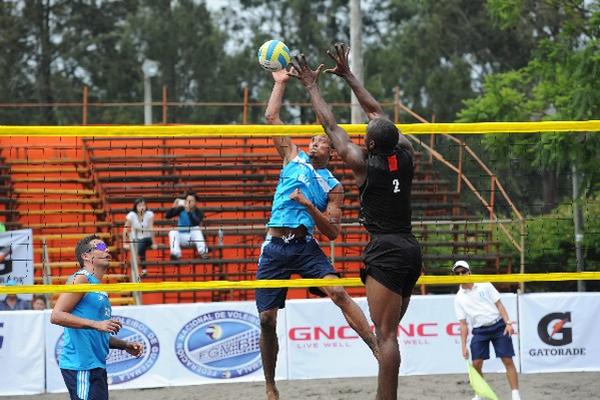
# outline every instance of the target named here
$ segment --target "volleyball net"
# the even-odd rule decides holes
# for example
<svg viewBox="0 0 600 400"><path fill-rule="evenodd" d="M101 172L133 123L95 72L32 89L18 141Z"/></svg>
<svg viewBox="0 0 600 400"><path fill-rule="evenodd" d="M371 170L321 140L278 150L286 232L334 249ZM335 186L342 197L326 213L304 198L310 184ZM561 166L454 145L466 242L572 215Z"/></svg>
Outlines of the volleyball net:
<svg viewBox="0 0 600 400"><path fill-rule="evenodd" d="M365 294L358 277L362 250L370 238L357 223L358 195L351 172L335 154L329 167L345 188L341 236L330 242L316 232L321 247L344 278L333 282L325 280L256 281L254 277L282 161L269 138L288 135L304 150L311 136L324 133L319 125L158 125L144 126L0 126L0 221L9 229L0 235L0 279L14 281L20 286L0 286L0 293L49 293L90 290L62 283L78 268L73 251L78 240L93 233L108 244L112 259L103 287L93 289L114 293L149 292L190 292L189 297L155 297L150 302L246 300L253 297L250 290L261 287L289 287L301 298L307 291L303 288L335 285L348 287L353 295ZM490 281L508 285L527 282L546 282L546 287L574 290L574 281L588 281L591 288L596 288L600 261L599 186L593 169L595 149L600 149L600 121L551 121L543 122L448 123L398 124L402 132L410 136L416 151L416 169L413 187L413 229L423 248L425 275L418 281L422 293L448 293L448 286L467 281ZM169 235L177 221L166 217L175 200L193 191L204 216L200 229L209 254L202 254L195 240L173 261ZM136 199L143 198L154 215L152 234L155 246L147 248L145 261L136 257L140 244L125 223ZM448 276L452 263L460 258L470 262L474 275L469 278ZM366 125L341 125L360 145ZM21 231L30 232L18 244L13 241Z"/></svg>

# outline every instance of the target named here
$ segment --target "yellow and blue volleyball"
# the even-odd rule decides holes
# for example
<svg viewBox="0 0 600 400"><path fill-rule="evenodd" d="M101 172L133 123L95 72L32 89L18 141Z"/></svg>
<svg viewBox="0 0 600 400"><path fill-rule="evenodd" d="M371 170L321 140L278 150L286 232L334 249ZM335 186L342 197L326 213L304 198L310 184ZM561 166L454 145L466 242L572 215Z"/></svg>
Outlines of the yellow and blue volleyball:
<svg viewBox="0 0 600 400"><path fill-rule="evenodd" d="M290 55L288 47L280 40L270 40L261 45L258 51L258 56L259 64L265 69L272 72L278 71L286 67L290 61Z"/></svg>

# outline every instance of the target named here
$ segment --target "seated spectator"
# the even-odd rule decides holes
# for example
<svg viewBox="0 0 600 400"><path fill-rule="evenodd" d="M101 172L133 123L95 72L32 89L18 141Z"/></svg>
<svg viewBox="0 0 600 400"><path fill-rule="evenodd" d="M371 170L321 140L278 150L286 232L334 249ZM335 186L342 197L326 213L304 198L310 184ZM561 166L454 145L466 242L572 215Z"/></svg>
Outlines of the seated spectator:
<svg viewBox="0 0 600 400"><path fill-rule="evenodd" d="M31 304L31 308L34 310L45 310L47 307L47 301L45 296L43 295L34 295Z"/></svg>
<svg viewBox="0 0 600 400"><path fill-rule="evenodd" d="M153 230L154 214L152 211L148 210L144 198L139 198L134 201L132 209L127 215L123 231L123 246L125 250L129 250L132 242L136 249L139 262L144 264L146 260L146 252L148 248L156 249L158 247L154 242L154 234ZM147 272L143 264L141 274L145 275Z"/></svg>
<svg viewBox="0 0 600 400"><path fill-rule="evenodd" d="M4 223L0 222L0 233L4 232L6 231L6 227L5 227Z"/></svg>
<svg viewBox="0 0 600 400"><path fill-rule="evenodd" d="M166 218L172 218L178 215L178 230L171 230L169 233L169 239L171 259L179 259L181 256L181 246L188 247L195 246L199 255L203 258L208 258L208 249L202 232L200 226L204 216L201 210L196 207L197 198L194 193L188 193L184 199L179 198L175 199L173 206L166 214Z"/></svg>
<svg viewBox="0 0 600 400"><path fill-rule="evenodd" d="M5 300L0 301L0 311L26 310L31 310L31 302L26 300L21 299L15 294L8 293L10 294L6 294ZM17 282L11 279L5 283L5 286L16 286Z"/></svg>

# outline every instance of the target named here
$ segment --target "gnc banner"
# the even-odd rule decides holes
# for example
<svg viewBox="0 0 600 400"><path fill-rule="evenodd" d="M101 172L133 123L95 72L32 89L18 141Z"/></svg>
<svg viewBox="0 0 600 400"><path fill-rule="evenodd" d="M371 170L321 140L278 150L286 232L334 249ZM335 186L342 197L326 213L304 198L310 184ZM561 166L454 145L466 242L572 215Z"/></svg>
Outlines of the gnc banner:
<svg viewBox="0 0 600 400"><path fill-rule="evenodd" d="M521 295L519 299L519 304L521 315L523 339L522 346L522 362L521 366L523 372L547 372L600 371L600 323L600 293L548 293L542 294Z"/></svg>
<svg viewBox="0 0 600 400"><path fill-rule="evenodd" d="M369 349L350 327L337 307L329 299L321 300L303 300L288 302L286 306L288 328L288 355L290 379L377 376L377 364ZM402 356L401 375L410 375L446 373L456 373L465 370L465 364L461 354L459 325L456 320L453 305L454 295L437 295L435 296L413 296L408 311L398 329L398 337ZM502 300L512 320L517 320L516 301L516 294L502 295ZM496 359L492 348L491 355L492 359L484 364L485 372L500 372L505 370L501 362ZM356 299L367 316L369 315L366 299ZM519 348L516 334L513 338L515 349ZM517 355L514 363L519 363Z"/></svg>

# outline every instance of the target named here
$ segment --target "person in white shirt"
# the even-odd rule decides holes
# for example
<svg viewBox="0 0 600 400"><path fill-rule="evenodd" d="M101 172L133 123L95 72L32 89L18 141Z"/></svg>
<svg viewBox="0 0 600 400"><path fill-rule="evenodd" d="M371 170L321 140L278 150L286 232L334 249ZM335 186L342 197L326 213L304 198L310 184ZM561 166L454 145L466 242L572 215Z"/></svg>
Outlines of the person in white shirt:
<svg viewBox="0 0 600 400"><path fill-rule="evenodd" d="M462 283L454 301L455 312L460 324L460 332L463 358L468 359L470 353L467 348L468 326L467 319L472 327L472 337L470 347L473 367L482 375L483 360L489 359L490 343L492 343L497 357L501 359L506 369L507 378L512 391L512 400L520 400L518 385L518 376L513 360L515 354L511 336L515 333L506 310L500 299L500 294L491 283ZM461 260L454 263L452 271L456 275L471 275L470 265L465 261ZM480 400L480 396L476 396L471 400Z"/></svg>
<svg viewBox="0 0 600 400"><path fill-rule="evenodd" d="M146 269L144 264L146 260L146 252L148 248L156 249L157 246L154 242L154 234L153 229L154 217L154 213L147 209L146 203L143 198L139 198L134 201L132 209L127 215L123 231L123 246L125 250L129 250L132 243L135 247L139 261L142 265L142 275L146 275Z"/></svg>

